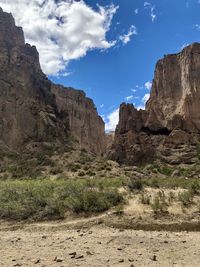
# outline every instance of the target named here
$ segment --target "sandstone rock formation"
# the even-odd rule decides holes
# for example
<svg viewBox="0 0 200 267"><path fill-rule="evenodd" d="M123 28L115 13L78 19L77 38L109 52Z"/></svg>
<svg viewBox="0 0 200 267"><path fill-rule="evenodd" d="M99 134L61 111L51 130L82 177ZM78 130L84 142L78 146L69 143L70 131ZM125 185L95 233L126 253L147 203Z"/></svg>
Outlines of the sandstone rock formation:
<svg viewBox="0 0 200 267"><path fill-rule="evenodd" d="M135 109L133 105L123 103L120 108L119 124L116 129L115 140L112 149L109 154L110 157L122 163L133 164L142 164L153 160L159 158L170 164L188 163L189 164L195 162L198 158L198 144L200 140L200 44L195 43L185 48L181 53L166 56L157 62L150 98L146 105L146 109L139 111Z"/></svg>
<svg viewBox="0 0 200 267"><path fill-rule="evenodd" d="M69 122L70 134L77 140L79 148L85 148L92 152L96 154L103 155L105 152L105 125L102 119L98 114L95 106L92 100L86 97L85 93L80 90L75 90L72 88L67 88L60 85L56 85L52 84L52 91L56 97L56 101L58 108L59 112L63 112L68 114Z"/></svg>
<svg viewBox="0 0 200 267"><path fill-rule="evenodd" d="M34 146L46 142L58 145L64 144L70 135L75 135L79 142L81 147L83 146L94 152L102 153L104 150L104 124L98 115L93 103L90 99L86 98L84 93L76 90L63 88L53 85L42 71L40 67L38 52L35 47L25 43L22 28L16 27L12 15L4 12L0 8L0 148L5 150L5 148L19 151L27 147Z"/></svg>
<svg viewBox="0 0 200 267"><path fill-rule="evenodd" d="M111 148L115 138L115 132L113 131L109 132L107 132L106 135L106 151L109 151Z"/></svg>

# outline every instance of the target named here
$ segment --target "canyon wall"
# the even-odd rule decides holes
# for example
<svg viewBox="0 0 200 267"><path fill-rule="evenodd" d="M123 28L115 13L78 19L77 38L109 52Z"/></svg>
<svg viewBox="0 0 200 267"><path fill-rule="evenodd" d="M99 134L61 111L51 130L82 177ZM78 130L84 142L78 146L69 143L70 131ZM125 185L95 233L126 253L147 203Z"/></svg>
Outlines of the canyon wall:
<svg viewBox="0 0 200 267"><path fill-rule="evenodd" d="M104 124L102 120L98 115L92 100L88 99L83 92L76 90L54 85L46 76L41 69L39 61L39 55L35 47L25 43L23 31L21 27L16 27L14 19L11 14L5 13L0 7L0 149L8 149L20 151L27 147L40 145L42 143L47 143L59 145L63 145L71 135L75 137L80 146L99 154L103 153L105 148Z"/></svg>
<svg viewBox="0 0 200 267"><path fill-rule="evenodd" d="M144 164L159 159L167 163L174 164L178 164L182 163L191 164L198 160L198 150L200 138L200 44L195 43L183 49L181 53L168 55L157 62L150 98L146 105L146 109L138 111L132 104L127 104L123 103L120 107L119 123L116 129L114 143L109 153L109 157L116 160L121 163L132 165L137 164Z"/></svg>
<svg viewBox="0 0 200 267"><path fill-rule="evenodd" d="M75 90L72 88L67 88L60 85L56 85L52 84L52 91L56 97L56 101L58 108L59 112L63 112L68 114L69 122L70 134L76 139L79 148L83 148L88 149L96 154L103 155L105 152L105 142L106 144L105 135L105 125L102 119L98 114L95 106L92 100L86 97L85 93L80 90Z"/></svg>

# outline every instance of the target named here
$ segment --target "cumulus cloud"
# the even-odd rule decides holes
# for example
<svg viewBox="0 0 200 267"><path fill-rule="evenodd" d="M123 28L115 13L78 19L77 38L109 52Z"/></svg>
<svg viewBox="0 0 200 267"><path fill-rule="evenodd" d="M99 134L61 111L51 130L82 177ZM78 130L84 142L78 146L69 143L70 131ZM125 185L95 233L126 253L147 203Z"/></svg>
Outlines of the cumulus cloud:
<svg viewBox="0 0 200 267"><path fill-rule="evenodd" d="M148 92L147 95L146 93L142 99L143 104L145 105L148 100L149 100L150 94Z"/></svg>
<svg viewBox="0 0 200 267"><path fill-rule="evenodd" d="M150 96L150 94L148 93L144 95L142 99L141 104L135 107L139 110L141 109L144 110L145 109L145 105L148 100L149 100Z"/></svg>
<svg viewBox="0 0 200 267"><path fill-rule="evenodd" d="M107 132L114 131L119 121L119 108L113 111L106 117L105 122L105 129Z"/></svg>
<svg viewBox="0 0 200 267"><path fill-rule="evenodd" d="M125 34L120 36L119 38L120 42L121 40L123 44L128 44L126 43L130 42L131 38L133 35L137 35L137 30L135 26L134 25L130 25L132 26L130 27L128 33Z"/></svg>
<svg viewBox="0 0 200 267"><path fill-rule="evenodd" d="M128 101L134 98L134 96L132 95L125 97L126 101Z"/></svg>
<svg viewBox="0 0 200 267"><path fill-rule="evenodd" d="M149 90L152 88L152 82L148 81L145 83L145 88Z"/></svg>
<svg viewBox="0 0 200 267"><path fill-rule="evenodd" d="M25 35L26 42L36 46L40 54L41 65L44 72L49 75L54 75L59 74L64 71L69 61L78 59L86 55L89 50L96 49L108 49L112 47L116 44L116 40L108 41L105 34L110 30L112 19L118 8L119 7L112 4L106 7L98 6L98 11L96 11L89 6L82 0L78 1L72 0L6 0L0 0L0 5L4 11L11 12L15 18L16 24L23 27ZM134 33L134 29L125 37L125 42Z"/></svg>

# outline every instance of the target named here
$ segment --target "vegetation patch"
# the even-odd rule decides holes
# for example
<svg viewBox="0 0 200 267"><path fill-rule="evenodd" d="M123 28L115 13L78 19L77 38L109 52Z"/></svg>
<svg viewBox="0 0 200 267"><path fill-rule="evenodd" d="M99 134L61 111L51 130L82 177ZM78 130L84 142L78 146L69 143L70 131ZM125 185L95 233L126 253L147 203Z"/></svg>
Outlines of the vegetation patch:
<svg viewBox="0 0 200 267"><path fill-rule="evenodd" d="M131 178L131 180L130 178L127 185L128 187L131 191L137 190L138 191L142 191L143 189L143 183L141 179L137 179Z"/></svg>
<svg viewBox="0 0 200 267"><path fill-rule="evenodd" d="M67 211L78 213L96 213L104 211L123 202L123 198L122 196L115 187L109 187L101 186L95 181L91 181L87 179L67 180L68 181L58 180L53 181L48 179L39 180L19 180L21 181L9 180L0 182L0 218L5 219L24 220L22 219L40 220L57 219L64 218Z"/></svg>

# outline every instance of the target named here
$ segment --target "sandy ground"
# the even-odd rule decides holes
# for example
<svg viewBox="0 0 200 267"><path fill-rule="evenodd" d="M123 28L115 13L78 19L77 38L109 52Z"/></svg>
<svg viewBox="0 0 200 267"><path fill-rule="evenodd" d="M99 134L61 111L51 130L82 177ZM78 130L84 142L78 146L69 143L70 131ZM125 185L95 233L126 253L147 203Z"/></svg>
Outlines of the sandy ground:
<svg viewBox="0 0 200 267"><path fill-rule="evenodd" d="M131 267L136 266L155 266L163 267L174 266L196 267L200 266L200 232L151 232L128 230L121 230L107 227L103 225L93 226L87 229L78 230L74 229L53 230L48 229L23 229L14 231L1 229L0 234L0 267L24 266L54 267L66 267L81 266L85 267L110 266L126 266Z"/></svg>

